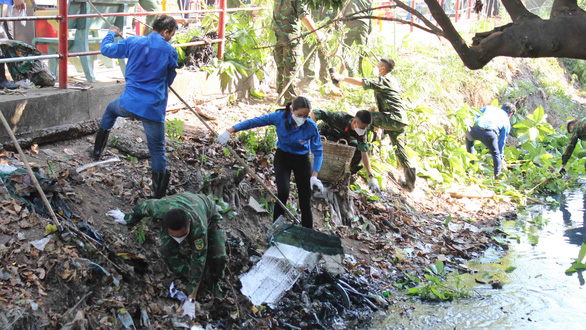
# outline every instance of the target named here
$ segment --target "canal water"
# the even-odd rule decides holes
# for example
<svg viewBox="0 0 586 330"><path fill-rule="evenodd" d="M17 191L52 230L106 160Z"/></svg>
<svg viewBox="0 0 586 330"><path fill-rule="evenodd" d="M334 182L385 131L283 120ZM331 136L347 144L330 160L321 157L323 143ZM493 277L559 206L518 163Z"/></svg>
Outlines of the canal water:
<svg viewBox="0 0 586 330"><path fill-rule="evenodd" d="M444 303L423 303L416 299L393 305L389 314L381 321L375 323L373 329L565 329L586 329L586 286L584 282L585 272L566 275L566 271L578 256L581 244L586 242L586 193L581 190L567 191L555 199L554 206L531 206L519 212L517 220L503 222L502 226L507 235L508 250L488 250L481 259L466 264L471 272L459 276L471 293L471 297ZM490 281L504 283L501 289L493 289Z"/></svg>

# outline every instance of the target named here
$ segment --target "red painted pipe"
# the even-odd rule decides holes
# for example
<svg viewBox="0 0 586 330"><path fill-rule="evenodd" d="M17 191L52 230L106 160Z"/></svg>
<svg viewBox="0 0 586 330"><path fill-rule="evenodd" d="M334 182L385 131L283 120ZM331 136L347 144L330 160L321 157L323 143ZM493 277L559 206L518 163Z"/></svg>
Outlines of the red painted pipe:
<svg viewBox="0 0 586 330"><path fill-rule="evenodd" d="M58 46L60 58L59 61L59 89L67 89L68 73L67 67L68 61L68 7L67 0L58 0L59 20L59 33L58 31L59 41Z"/></svg>
<svg viewBox="0 0 586 330"><path fill-rule="evenodd" d="M225 42L225 28L226 4L226 0L220 0L220 3L219 1L221 11L219 13L219 17L218 38L222 40L221 41L218 45L218 57L219 59L223 59Z"/></svg>
<svg viewBox="0 0 586 330"><path fill-rule="evenodd" d="M459 18L459 14L460 2L459 0L456 0L456 5L455 9L456 7L455 14L455 22L457 23Z"/></svg>

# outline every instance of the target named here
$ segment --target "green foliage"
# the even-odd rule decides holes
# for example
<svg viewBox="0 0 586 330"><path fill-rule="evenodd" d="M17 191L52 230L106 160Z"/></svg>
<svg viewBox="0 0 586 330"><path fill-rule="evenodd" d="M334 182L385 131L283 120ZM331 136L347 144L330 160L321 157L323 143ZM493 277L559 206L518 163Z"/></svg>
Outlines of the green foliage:
<svg viewBox="0 0 586 330"><path fill-rule="evenodd" d="M184 131L183 127L184 123L182 120L178 119L174 119L165 122L165 130L166 134L169 138L175 142L179 142L182 140Z"/></svg>
<svg viewBox="0 0 586 330"><path fill-rule="evenodd" d="M144 231L144 225L145 219L141 220L137 226L137 228L135 231L136 239L138 244L141 245L146 241L146 237Z"/></svg>
<svg viewBox="0 0 586 330"><path fill-rule="evenodd" d="M257 130L249 130L243 131L239 133L238 138L246 147L247 152L249 152L253 155L256 155L258 151L262 151L266 154L271 152L276 146L277 136L276 131L274 126L269 126L264 131L264 138L262 133Z"/></svg>
<svg viewBox="0 0 586 330"><path fill-rule="evenodd" d="M586 244L582 243L578 256L572 264L570 268L569 268L564 272L568 275L570 275L576 272L586 270L586 264L583 263L584 258L586 255Z"/></svg>
<svg viewBox="0 0 586 330"><path fill-rule="evenodd" d="M446 272L442 261L438 260L435 264L431 264L424 275L425 281L418 280L419 285L420 286L408 289L407 294L408 295L418 296L423 299L435 301L451 301L455 298L468 297L469 295L468 291L461 287L461 282L457 276L455 276L456 282L455 288L450 288L441 283L446 281Z"/></svg>
<svg viewBox="0 0 586 330"><path fill-rule="evenodd" d="M568 59L560 59L566 66L568 70L572 75L573 80L579 81L582 86L586 86L586 60Z"/></svg>

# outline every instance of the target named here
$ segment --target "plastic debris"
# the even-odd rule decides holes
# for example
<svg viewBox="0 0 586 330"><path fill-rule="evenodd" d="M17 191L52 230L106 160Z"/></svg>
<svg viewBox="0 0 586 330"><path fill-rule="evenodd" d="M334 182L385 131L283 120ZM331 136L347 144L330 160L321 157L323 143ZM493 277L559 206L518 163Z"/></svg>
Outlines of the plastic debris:
<svg viewBox="0 0 586 330"><path fill-rule="evenodd" d="M44 238L39 240L32 241L29 243L39 250L44 251L45 248L48 243L51 239L51 236L48 236Z"/></svg>
<svg viewBox="0 0 586 330"><path fill-rule="evenodd" d="M249 200L247 205L252 208L252 209L258 213L265 213L267 212L258 202L254 197L250 196L249 195Z"/></svg>
<svg viewBox="0 0 586 330"><path fill-rule="evenodd" d="M266 251L261 260L247 273L240 276L242 287L241 292L249 298L254 305L260 305L264 303L271 305L276 304L284 294L288 290L292 287L302 273L306 268L311 269L315 267L319 259L319 254L307 251L297 247L276 242L277 243Z"/></svg>
<svg viewBox="0 0 586 330"><path fill-rule="evenodd" d="M182 302L183 302L187 299L187 295L183 292L175 289L174 282L172 282L169 289L170 294L171 298L175 298Z"/></svg>
<svg viewBox="0 0 586 330"><path fill-rule="evenodd" d="M118 314L118 317L125 328L127 328L127 329L131 327L136 328L134 324L133 320L129 313L123 308L122 308Z"/></svg>
<svg viewBox="0 0 586 330"><path fill-rule="evenodd" d="M109 163L113 162L117 162L121 160L120 159L119 157L115 157L106 160L94 162L77 168L75 172L79 173L87 169L92 167Z"/></svg>
<svg viewBox="0 0 586 330"><path fill-rule="evenodd" d="M39 306L37 303L31 301L30 304L31 308L33 311L37 311Z"/></svg>

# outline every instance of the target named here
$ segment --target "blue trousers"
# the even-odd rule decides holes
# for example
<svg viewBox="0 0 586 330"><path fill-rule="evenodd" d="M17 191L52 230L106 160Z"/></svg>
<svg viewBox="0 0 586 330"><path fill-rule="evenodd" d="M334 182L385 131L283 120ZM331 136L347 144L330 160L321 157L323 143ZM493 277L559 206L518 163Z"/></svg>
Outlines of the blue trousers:
<svg viewBox="0 0 586 330"><path fill-rule="evenodd" d="M103 116L100 123L101 127L107 130L110 130L118 117L133 118L142 121L142 122L147 139L147 143L151 159L151 167L153 172L159 172L164 173L166 169L165 142L165 124L162 122L158 122L147 119L137 115L121 107L119 103L119 99L116 99L109 103Z"/></svg>
<svg viewBox="0 0 586 330"><path fill-rule="evenodd" d="M473 126L466 136L466 148L469 153L474 153L474 141L477 140L481 141L489 150L490 154L492 155L493 161L494 173L495 177L499 175L502 171L502 157L499 150L498 145L498 136L494 130L486 131L482 129L477 126Z"/></svg>

